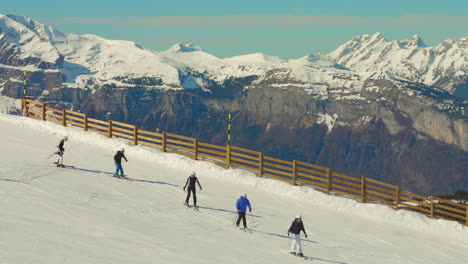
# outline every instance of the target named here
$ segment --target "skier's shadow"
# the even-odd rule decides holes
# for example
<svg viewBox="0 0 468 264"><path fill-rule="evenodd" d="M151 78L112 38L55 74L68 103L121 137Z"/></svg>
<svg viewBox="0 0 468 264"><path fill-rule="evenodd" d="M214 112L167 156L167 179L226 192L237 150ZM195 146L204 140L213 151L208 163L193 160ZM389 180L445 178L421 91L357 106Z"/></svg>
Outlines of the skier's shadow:
<svg viewBox="0 0 468 264"><path fill-rule="evenodd" d="M131 178L135 181L147 183L158 184L167 185L171 186L180 187L180 185L164 182L158 181L143 180L139 179Z"/></svg>
<svg viewBox="0 0 468 264"><path fill-rule="evenodd" d="M311 261L316 260L317 260L330 263L345 264L349 264L345 262L335 261L329 260L313 257L309 257L308 255L308 259L313 260Z"/></svg>
<svg viewBox="0 0 468 264"><path fill-rule="evenodd" d="M6 179L0 178L1 181L14 182L19 183L30 184L27 182L21 181L9 179Z"/></svg>
<svg viewBox="0 0 468 264"><path fill-rule="evenodd" d="M256 229L252 229L254 232L262 234L269 235L282 238L291 239L291 237L290 236L272 233L261 231L260 231ZM308 255L307 260L317 260L330 263L343 264L349 264L345 262L344 262L322 259L314 257L309 257ZM301 241L306 242L313 243L317 243L319 242L308 239L301 238Z"/></svg>
<svg viewBox="0 0 468 264"><path fill-rule="evenodd" d="M144 180L133 178L131 179L134 181L156 184L163 184L173 186L180 187L180 185L173 184L165 182L157 181ZM106 172L107 171L93 170L76 167L74 167L74 169L86 172L95 173L105 174L110 175L114 175L114 173Z"/></svg>
<svg viewBox="0 0 468 264"><path fill-rule="evenodd" d="M253 231L258 233L263 234L274 236L282 238L290 239L292 238L286 235L277 234L273 233L266 232L255 229L252 229ZM301 238L301 242L302 241L313 243L318 243L318 242L308 239Z"/></svg>
<svg viewBox="0 0 468 264"><path fill-rule="evenodd" d="M229 213L238 214L238 212L237 211L233 211L219 208L212 208L204 206L198 206L199 208L204 209L216 211L225 212ZM259 218L263 218L260 216L256 216L258 215L249 214L253 217Z"/></svg>
<svg viewBox="0 0 468 264"><path fill-rule="evenodd" d="M87 169L76 167L72 168L74 169L86 172L94 173L105 174L110 175L114 175L114 173L107 172L105 171L95 170Z"/></svg>

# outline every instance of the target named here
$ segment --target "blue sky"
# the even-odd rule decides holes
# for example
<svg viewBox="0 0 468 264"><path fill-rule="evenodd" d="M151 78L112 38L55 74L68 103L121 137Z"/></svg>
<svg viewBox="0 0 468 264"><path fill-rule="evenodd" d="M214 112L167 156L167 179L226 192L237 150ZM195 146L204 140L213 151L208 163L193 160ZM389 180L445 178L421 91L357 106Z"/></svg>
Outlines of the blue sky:
<svg viewBox="0 0 468 264"><path fill-rule="evenodd" d="M145 1L95 0L66 1L46 0L24 0L19 2L9 1L0 5L0 14L8 14L23 15L53 26L62 31L79 34L96 34L106 38L131 40L147 48L164 51L177 42L198 44L206 51L219 57L226 57L256 52L260 52L284 58L296 58L310 54L330 52L356 35L380 32L389 40L409 38L418 33L428 45L436 45L446 39L457 39L468 34L468 1L450 0L438 1L402 0L384 1L356 0L352 1L332 0L324 1L306 0L270 1L260 0L238 0L234 1L210 0Z"/></svg>

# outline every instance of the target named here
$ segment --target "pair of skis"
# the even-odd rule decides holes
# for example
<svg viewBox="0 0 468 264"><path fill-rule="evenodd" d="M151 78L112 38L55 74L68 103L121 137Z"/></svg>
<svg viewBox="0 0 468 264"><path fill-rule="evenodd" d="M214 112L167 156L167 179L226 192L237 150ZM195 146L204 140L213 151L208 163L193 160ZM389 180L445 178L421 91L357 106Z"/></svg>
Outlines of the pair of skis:
<svg viewBox="0 0 468 264"><path fill-rule="evenodd" d="M56 162L53 163L56 164L56 167L65 168L75 168L75 166L68 165L60 164Z"/></svg>
<svg viewBox="0 0 468 264"><path fill-rule="evenodd" d="M199 212L200 211L198 207L199 206L192 206L186 203L183 204L188 208L190 208L194 210L194 211L198 211Z"/></svg>
<svg viewBox="0 0 468 264"><path fill-rule="evenodd" d="M126 180L133 181L133 179L129 178L125 175L113 175L113 177L120 179L125 179Z"/></svg>
<svg viewBox="0 0 468 264"><path fill-rule="evenodd" d="M244 232L253 233L253 230L252 230L248 228L238 227L233 227L237 230L244 231Z"/></svg>

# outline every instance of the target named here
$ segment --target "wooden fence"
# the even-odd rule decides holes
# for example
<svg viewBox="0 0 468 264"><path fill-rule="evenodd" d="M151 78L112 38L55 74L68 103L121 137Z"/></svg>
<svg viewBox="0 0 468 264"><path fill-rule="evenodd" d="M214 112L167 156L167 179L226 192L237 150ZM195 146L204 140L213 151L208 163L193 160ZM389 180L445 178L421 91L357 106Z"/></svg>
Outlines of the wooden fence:
<svg viewBox="0 0 468 264"><path fill-rule="evenodd" d="M24 102L28 116L35 119L54 122L66 126L74 126L110 137L126 139L135 145L143 145L152 147L162 151L176 153L190 157L196 160L205 160L213 162L221 166L228 167L228 165L252 171L259 177L268 177L290 182L294 185L307 186L327 194L333 193L356 199L364 204L371 202L385 204L397 210L404 209L421 213L433 218L456 221L468 226L468 206L435 197L426 197L401 190L398 186L363 177L357 178L333 172L327 168L299 161L287 161L265 156L260 152L233 146L220 146L197 141L197 139L165 132L157 133L138 129L136 126L110 120L104 121L91 118L84 114L68 110L59 110L48 107L42 103L28 99Z"/></svg>

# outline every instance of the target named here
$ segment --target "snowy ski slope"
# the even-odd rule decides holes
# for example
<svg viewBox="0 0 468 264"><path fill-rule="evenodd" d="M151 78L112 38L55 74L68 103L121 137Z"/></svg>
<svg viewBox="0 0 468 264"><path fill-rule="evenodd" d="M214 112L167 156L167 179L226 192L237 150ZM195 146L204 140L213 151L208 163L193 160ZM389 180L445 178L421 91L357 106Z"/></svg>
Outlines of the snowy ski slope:
<svg viewBox="0 0 468 264"><path fill-rule="evenodd" d="M137 263L298 263L310 261L314 263L373 263L422 263L426 264L465 263L468 258L468 228L454 222L430 219L419 214L406 211L395 211L383 205L359 203L347 198L325 195L307 188L296 187L276 180L256 178L253 174L237 169L224 169L207 162L196 161L178 155L162 153L148 148L129 145L125 142L73 128L65 128L52 123L0 114L0 140L2 148L0 163L0 263L97 263L102 264ZM309 237L303 241L304 253L311 259L305 260L287 254L289 243L286 230L297 213L302 215ZM181 205L185 196L182 188L191 170L196 171L203 188L199 196L200 213ZM242 193L247 193L254 210L247 218L253 234L232 228L235 215L235 202ZM125 147L129 162L123 164L124 170L134 181L121 180L111 177L114 170L113 155L120 147ZM73 169L56 168L53 164L54 158L47 159L65 134L70 138L66 144L65 163L77 167Z"/></svg>

